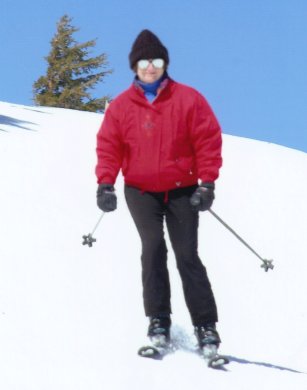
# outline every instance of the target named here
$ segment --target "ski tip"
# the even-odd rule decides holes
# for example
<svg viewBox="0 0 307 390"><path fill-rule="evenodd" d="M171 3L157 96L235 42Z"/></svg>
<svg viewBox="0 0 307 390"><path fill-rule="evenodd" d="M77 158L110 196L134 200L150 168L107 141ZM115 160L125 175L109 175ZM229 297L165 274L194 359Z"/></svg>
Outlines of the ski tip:
<svg viewBox="0 0 307 390"><path fill-rule="evenodd" d="M216 369L220 369L225 367L223 366L229 363L229 359L225 356L219 355L217 355L210 359L209 359L208 363L208 367Z"/></svg>
<svg viewBox="0 0 307 390"><path fill-rule="evenodd" d="M159 350L154 347L150 346L143 346L145 347L141 347L138 351L138 354L139 356L153 359L157 360L161 360L163 357L163 356L159 351Z"/></svg>

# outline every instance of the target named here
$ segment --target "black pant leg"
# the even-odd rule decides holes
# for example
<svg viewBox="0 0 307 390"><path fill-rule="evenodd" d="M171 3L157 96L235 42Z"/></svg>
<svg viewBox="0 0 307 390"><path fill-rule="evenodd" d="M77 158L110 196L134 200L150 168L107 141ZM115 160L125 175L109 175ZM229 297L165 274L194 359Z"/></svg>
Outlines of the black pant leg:
<svg viewBox="0 0 307 390"><path fill-rule="evenodd" d="M218 318L216 304L210 283L207 274L206 269L202 263L198 255L198 236L199 214L191 208L190 201L190 197L196 188L194 186L181 189L170 191L166 211L166 221L169 234L173 249L175 253L177 265L182 281L185 299L194 325L200 325L212 322L217 322Z"/></svg>
<svg viewBox="0 0 307 390"><path fill-rule="evenodd" d="M137 189L129 186L125 186L125 195L127 204L141 239L142 247L142 253L141 257L142 265L142 273L143 295L145 314L148 316L153 316L171 313L169 273L167 267L167 250L164 235L163 225L164 217L164 207L162 194L144 193Z"/></svg>

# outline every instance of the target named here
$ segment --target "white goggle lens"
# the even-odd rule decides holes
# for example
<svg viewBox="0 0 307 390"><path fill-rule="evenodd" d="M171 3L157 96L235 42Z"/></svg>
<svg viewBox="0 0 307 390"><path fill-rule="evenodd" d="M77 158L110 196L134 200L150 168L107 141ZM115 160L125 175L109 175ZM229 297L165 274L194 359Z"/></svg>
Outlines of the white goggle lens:
<svg viewBox="0 0 307 390"><path fill-rule="evenodd" d="M158 59L154 59L153 58L152 63L154 67L159 69L163 68L164 64L164 60L160 58L156 58Z"/></svg>
<svg viewBox="0 0 307 390"><path fill-rule="evenodd" d="M155 68L162 69L164 65L164 60L160 58L157 58L157 59L150 60L152 61L146 59L142 59L138 61L138 67L143 70L147 68L151 62L152 64Z"/></svg>

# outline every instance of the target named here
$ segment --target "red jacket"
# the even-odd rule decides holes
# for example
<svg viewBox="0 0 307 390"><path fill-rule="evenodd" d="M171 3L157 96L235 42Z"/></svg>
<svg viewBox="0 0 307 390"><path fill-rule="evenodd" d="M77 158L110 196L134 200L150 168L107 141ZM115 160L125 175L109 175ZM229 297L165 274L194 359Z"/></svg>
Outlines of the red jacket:
<svg viewBox="0 0 307 390"><path fill-rule="evenodd" d="M98 162L96 167L97 183L105 183L114 184L121 168L126 184L136 187L144 191L159 192L167 191L176 188L189 186L197 183L199 179L204 182L213 182L217 179L222 162L221 153L221 147L222 143L220 126L205 98L194 89L171 80L167 79L166 85L151 104L147 99L142 91L134 84L112 101L107 110L97 136L97 152Z"/></svg>

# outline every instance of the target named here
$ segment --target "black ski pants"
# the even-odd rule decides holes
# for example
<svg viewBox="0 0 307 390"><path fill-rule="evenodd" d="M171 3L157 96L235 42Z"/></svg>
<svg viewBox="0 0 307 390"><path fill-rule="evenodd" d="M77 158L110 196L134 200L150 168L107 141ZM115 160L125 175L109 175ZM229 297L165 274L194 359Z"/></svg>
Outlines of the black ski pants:
<svg viewBox="0 0 307 390"><path fill-rule="evenodd" d="M190 204L190 197L197 187L193 186L171 190L166 193L143 192L136 188L125 185L125 195L127 204L141 239L142 247L142 275L144 307L146 316L153 316L171 314L171 297L169 275L167 265L167 249L164 234L164 220L165 220L173 250L175 254L177 266L182 282L185 300L194 326L204 325L211 322L217 322L217 308L206 270L198 255L198 233L199 215Z"/></svg>

